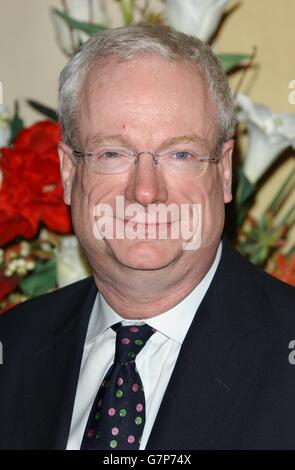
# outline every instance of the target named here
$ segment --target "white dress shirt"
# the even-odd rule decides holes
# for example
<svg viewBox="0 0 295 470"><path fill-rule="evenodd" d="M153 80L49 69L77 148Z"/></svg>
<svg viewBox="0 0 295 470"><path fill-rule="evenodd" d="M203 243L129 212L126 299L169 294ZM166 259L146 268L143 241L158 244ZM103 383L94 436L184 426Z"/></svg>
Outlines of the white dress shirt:
<svg viewBox="0 0 295 470"><path fill-rule="evenodd" d="M69 437L67 445L67 450L76 450L80 449L84 432L93 403L102 381L114 359L116 333L110 326L120 321L125 325L139 323L146 323L157 330L152 336L136 358L136 365L142 381L145 392L146 410L146 420L140 446L140 450L145 448L151 431L180 350L182 344L198 308L212 280L220 260L222 248L222 243L220 243L214 262L206 275L187 297L171 309L157 316L144 320L138 320L127 321L118 315L105 300L102 295L98 293L92 310L85 342L73 412Z"/></svg>

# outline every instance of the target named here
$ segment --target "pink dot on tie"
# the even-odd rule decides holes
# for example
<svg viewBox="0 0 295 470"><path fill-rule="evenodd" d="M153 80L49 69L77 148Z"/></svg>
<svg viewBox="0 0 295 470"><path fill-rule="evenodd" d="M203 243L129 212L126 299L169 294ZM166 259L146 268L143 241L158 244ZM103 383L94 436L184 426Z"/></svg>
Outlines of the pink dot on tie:
<svg viewBox="0 0 295 470"><path fill-rule="evenodd" d="M124 381L123 382L123 378L119 377L117 383L120 387L122 385Z"/></svg>
<svg viewBox="0 0 295 470"><path fill-rule="evenodd" d="M140 329L136 327L132 327L128 330L133 333L137 333L139 330Z"/></svg>
<svg viewBox="0 0 295 470"><path fill-rule="evenodd" d="M109 408L108 412L109 416L114 416L116 412L117 411L113 408Z"/></svg>
<svg viewBox="0 0 295 470"><path fill-rule="evenodd" d="M123 343L121 344L125 344L125 345L130 343L130 342L129 338L123 338L121 342Z"/></svg>
<svg viewBox="0 0 295 470"><path fill-rule="evenodd" d="M135 437L133 435L129 435L127 440L129 441L127 442L131 444L135 442Z"/></svg>
<svg viewBox="0 0 295 470"><path fill-rule="evenodd" d="M102 405L102 400L101 398L98 402L98 407L100 408Z"/></svg>
<svg viewBox="0 0 295 470"><path fill-rule="evenodd" d="M135 392L137 392L139 388L139 385L136 383L132 385L132 390Z"/></svg>
<svg viewBox="0 0 295 470"><path fill-rule="evenodd" d="M116 436L117 434L118 436L119 430L117 427L115 427L113 428L112 429L112 435Z"/></svg>
<svg viewBox="0 0 295 470"><path fill-rule="evenodd" d="M94 434L94 432L95 431L92 430L88 431L87 436L88 438L92 438Z"/></svg>
<svg viewBox="0 0 295 470"><path fill-rule="evenodd" d="M139 404L136 405L136 409L139 413L140 412L143 410L143 405L139 403Z"/></svg>

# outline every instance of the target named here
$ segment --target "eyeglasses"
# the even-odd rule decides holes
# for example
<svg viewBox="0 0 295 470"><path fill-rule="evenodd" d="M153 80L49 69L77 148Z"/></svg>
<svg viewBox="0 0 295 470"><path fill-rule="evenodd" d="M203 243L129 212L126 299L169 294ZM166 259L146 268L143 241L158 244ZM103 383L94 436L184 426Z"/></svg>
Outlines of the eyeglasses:
<svg viewBox="0 0 295 470"><path fill-rule="evenodd" d="M117 174L129 171L133 165L137 165L139 161L139 157L144 154L152 156L154 166L160 166L163 172L173 176L188 176L192 175L199 176L205 172L210 163L218 163L220 157L216 156L209 156L203 155L200 149L193 146L186 150L181 149L164 151L160 153L154 153L147 151L135 152L126 148L109 145L97 146L93 151L84 153L76 150L72 151L73 160L76 165L80 159L84 158L87 167L94 173L109 174Z"/></svg>

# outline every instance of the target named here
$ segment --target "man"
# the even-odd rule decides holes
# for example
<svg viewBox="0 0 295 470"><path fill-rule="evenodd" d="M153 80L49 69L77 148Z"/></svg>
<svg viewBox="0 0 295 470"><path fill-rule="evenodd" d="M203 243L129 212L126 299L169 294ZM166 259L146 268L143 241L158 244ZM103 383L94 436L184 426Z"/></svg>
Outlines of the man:
<svg viewBox="0 0 295 470"><path fill-rule="evenodd" d="M60 81L60 117L64 136L59 148L65 202L70 205L74 229L93 269L92 277L24 303L0 318L0 333L5 361L1 367L0 412L0 446L4 449L252 449L295 448L295 406L293 396L295 388L295 368L290 358L289 344L295 337L295 290L260 272L241 257L222 234L224 223L224 204L231 200L231 161L235 123L230 91L222 68L208 46L195 39L162 26L134 25L100 33L89 40L63 70Z"/></svg>

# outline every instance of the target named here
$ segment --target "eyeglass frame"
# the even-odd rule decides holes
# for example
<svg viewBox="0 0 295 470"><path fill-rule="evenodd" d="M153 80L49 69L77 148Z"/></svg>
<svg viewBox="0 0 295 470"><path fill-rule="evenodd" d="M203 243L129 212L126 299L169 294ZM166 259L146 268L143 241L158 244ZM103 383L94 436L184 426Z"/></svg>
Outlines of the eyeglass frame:
<svg viewBox="0 0 295 470"><path fill-rule="evenodd" d="M127 153L129 157L134 157L133 161L130 166L130 168L120 172L116 173L110 173L96 172L90 168L89 168L93 173L100 174L119 174L127 172L132 167L132 163L134 163L134 165L138 164L140 155L145 154L150 154L153 158L153 162L155 166L159 164L159 160L165 156L165 154L155 153L147 150L138 152L132 151L131 149L123 148L127 151L130 150L130 153ZM218 148L212 156L207 157L203 157L199 159L200 162L219 163L221 159L220 156L220 150L218 145ZM77 158L81 159L95 154L92 152L83 152L73 149L72 150L72 155ZM78 163L76 159L75 161L76 165ZM112 147L114 146L109 146ZM185 151L187 150L182 150Z"/></svg>

